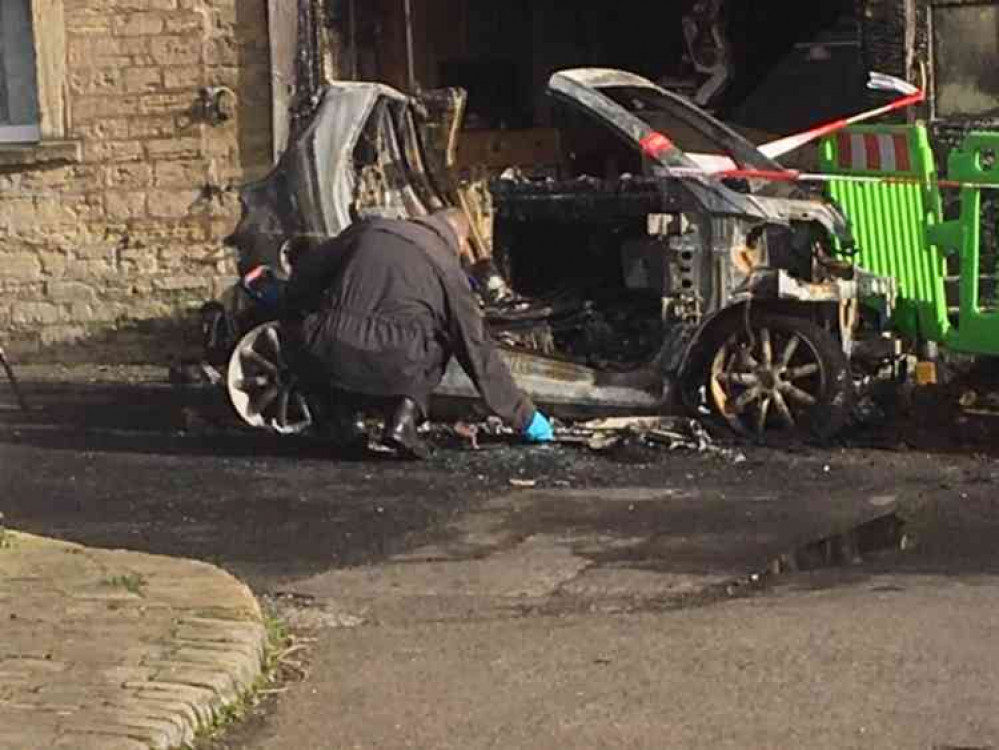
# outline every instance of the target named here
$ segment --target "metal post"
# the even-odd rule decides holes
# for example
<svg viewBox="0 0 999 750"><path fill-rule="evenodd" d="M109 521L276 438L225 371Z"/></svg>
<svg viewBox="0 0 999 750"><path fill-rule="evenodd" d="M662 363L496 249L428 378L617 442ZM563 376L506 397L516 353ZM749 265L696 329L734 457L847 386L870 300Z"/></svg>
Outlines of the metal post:
<svg viewBox="0 0 999 750"><path fill-rule="evenodd" d="M408 81L410 93L417 93L417 83L415 75L415 58L413 32L412 5L412 0L404 0L406 29L407 60L408 72Z"/></svg>
<svg viewBox="0 0 999 750"><path fill-rule="evenodd" d="M2 347L0 347L0 363L5 371L20 408L24 411L28 411L28 405L21 391L13 371L6 357Z"/></svg>

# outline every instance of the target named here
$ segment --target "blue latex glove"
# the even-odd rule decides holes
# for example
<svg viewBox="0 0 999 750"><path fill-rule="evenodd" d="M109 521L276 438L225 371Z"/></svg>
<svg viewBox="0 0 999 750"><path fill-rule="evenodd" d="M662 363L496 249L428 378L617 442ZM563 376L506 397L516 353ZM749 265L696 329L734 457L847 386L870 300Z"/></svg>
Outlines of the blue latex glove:
<svg viewBox="0 0 999 750"><path fill-rule="evenodd" d="M536 411L530 423L523 434L527 442L537 444L550 442L554 440L554 435L552 427L549 421L540 411Z"/></svg>

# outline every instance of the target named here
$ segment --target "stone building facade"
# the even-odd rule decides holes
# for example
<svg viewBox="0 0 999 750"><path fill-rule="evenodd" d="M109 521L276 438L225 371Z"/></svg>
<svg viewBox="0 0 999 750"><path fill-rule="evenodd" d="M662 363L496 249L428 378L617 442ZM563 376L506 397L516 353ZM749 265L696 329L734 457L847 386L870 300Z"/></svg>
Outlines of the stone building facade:
<svg viewBox="0 0 999 750"><path fill-rule="evenodd" d="M0 61L0 103L14 104L18 91L33 82L36 108L16 122L16 106L0 107L0 342L19 359L164 360L164 336L191 325L190 311L233 281L231 260L221 242L239 215L232 187L264 174L272 162L272 101L267 4L265 0L4 0L0 24L7 35ZM32 65L33 81L23 73L25 61ZM20 23L11 9L20 3L23 17Z"/></svg>

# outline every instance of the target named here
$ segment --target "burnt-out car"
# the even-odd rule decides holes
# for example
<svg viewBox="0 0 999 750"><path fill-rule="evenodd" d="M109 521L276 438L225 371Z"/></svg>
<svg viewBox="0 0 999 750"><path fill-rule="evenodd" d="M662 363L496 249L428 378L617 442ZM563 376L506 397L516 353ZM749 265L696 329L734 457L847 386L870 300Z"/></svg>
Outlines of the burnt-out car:
<svg viewBox="0 0 999 750"><path fill-rule="evenodd" d="M848 261L853 244L843 215L825 199L781 180L761 179L784 169L736 132L678 96L637 75L605 68L556 72L549 83L564 156L554 168L533 174L529 164L502 174L489 182L491 231L478 233L479 268L507 293L484 296L484 315L519 385L555 416L634 415L708 409L739 431L760 434L772 429L803 429L826 437L841 427L849 411L853 383L850 360L864 338L877 337L893 303L894 283L861 270ZM418 217L448 205L467 205L453 161L464 98L453 90L414 100L378 83L337 83L327 88L314 116L266 179L242 191L244 214L230 241L238 250L241 274L263 265L288 273L295 257L358 220L371 216ZM285 362L278 324L260 325L267 314L234 292L224 304L231 335L214 337L232 349L227 382L234 407L249 424L285 432L301 432L315 421L309 398ZM437 392L436 408L477 403L476 389L454 361ZM715 175L703 166L715 159L739 170Z"/></svg>

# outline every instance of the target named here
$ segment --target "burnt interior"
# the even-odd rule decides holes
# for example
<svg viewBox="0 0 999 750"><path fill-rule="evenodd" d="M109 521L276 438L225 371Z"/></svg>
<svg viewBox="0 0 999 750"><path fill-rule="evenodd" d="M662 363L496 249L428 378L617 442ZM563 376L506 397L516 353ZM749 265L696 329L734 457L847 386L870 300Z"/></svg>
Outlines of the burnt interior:
<svg viewBox="0 0 999 750"><path fill-rule="evenodd" d="M508 218L503 229L504 266L518 297L489 307L488 318L495 335L508 344L553 356L561 356L596 367L626 367L653 358L662 342L661 293L654 288L633 289L626 286L622 248L645 235L645 222L632 218L607 218L569 224L557 221L526 222Z"/></svg>
<svg viewBox="0 0 999 750"><path fill-rule="evenodd" d="M659 182L640 178L578 179L564 180L497 180L491 185L495 207L494 263L516 293L513 298L488 306L487 319L495 336L510 346L547 355L568 359L601 369L627 369L648 362L658 354L669 321L663 300L683 291L694 293L677 264L683 260L665 237L651 235L649 215L678 217L680 200Z"/></svg>

